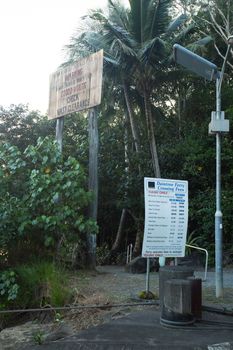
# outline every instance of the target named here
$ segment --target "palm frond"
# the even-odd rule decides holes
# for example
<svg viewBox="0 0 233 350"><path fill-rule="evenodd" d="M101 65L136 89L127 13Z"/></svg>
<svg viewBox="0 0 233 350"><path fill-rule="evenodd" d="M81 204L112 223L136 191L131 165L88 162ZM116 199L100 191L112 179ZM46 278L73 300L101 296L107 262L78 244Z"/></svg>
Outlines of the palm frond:
<svg viewBox="0 0 233 350"><path fill-rule="evenodd" d="M170 23L167 29L167 32L170 33L175 31L187 21L188 17L187 15L183 14L180 15Z"/></svg>
<svg viewBox="0 0 233 350"><path fill-rule="evenodd" d="M142 0L129 0L130 8L130 27L133 35L135 39L138 43L141 43L142 41L141 34L142 12L142 8L143 8L142 4ZM144 5L146 6L148 2L148 0L146 0Z"/></svg>
<svg viewBox="0 0 233 350"><path fill-rule="evenodd" d="M155 1L151 0L149 3L147 14L147 19L145 23L144 32L145 32L145 36L147 39L151 39L159 36L165 32L168 26L169 20L169 8L171 4L172 0L159 0Z"/></svg>
<svg viewBox="0 0 233 350"><path fill-rule="evenodd" d="M129 24L128 11L126 7L119 1L108 0L109 16L109 17L114 24L117 24L126 30L128 29Z"/></svg>
<svg viewBox="0 0 233 350"><path fill-rule="evenodd" d="M134 57L136 57L137 56L135 51L129 47L130 46L124 44L124 42L117 38L118 39L114 39L110 48L110 51L116 53L115 57L121 57L123 55Z"/></svg>
<svg viewBox="0 0 233 350"><path fill-rule="evenodd" d="M146 42L142 49L141 48L138 52L138 56L141 61L145 63L152 63L154 66L154 64L159 62L160 61L164 58L165 48L165 42L161 39L157 37L153 39Z"/></svg>
<svg viewBox="0 0 233 350"><path fill-rule="evenodd" d="M114 67L119 67L119 63L118 61L111 58L107 56L104 56L104 64L109 65L116 66Z"/></svg>
<svg viewBox="0 0 233 350"><path fill-rule="evenodd" d="M136 43L130 33L121 27L113 24L109 21L108 21L104 24L105 34L106 34L105 37L109 39L109 43L114 40L117 39L118 39L123 42L122 43L126 45L130 48L134 48L136 45Z"/></svg>
<svg viewBox="0 0 233 350"><path fill-rule="evenodd" d="M97 45L102 46L97 49L103 48L105 51L107 47L111 52L118 45L118 50L121 49L123 53L130 55L134 55L134 52L132 48L136 46L136 43L130 33L123 27L111 21L100 11L92 11L88 17L90 19L95 23L94 29L96 28L95 32L91 30L92 34L86 34L90 32L90 30L85 31L84 33L86 37L86 45L92 45L94 49Z"/></svg>
<svg viewBox="0 0 233 350"><path fill-rule="evenodd" d="M103 48L102 46L102 42L99 40L98 33L93 32L89 32L83 33L77 37L72 37L71 42L70 44L65 47L69 50L69 55L70 59L74 59L78 57L82 57L87 55L87 53L91 54L90 53L98 51Z"/></svg>
<svg viewBox="0 0 233 350"><path fill-rule="evenodd" d="M103 67L104 77L109 85L109 83L111 83L113 84L118 81L118 83L120 79L119 70L119 63L115 60L104 55Z"/></svg>
<svg viewBox="0 0 233 350"><path fill-rule="evenodd" d="M178 33L178 35L177 35L171 40L171 44L177 43L181 43L190 35L194 32L196 28L194 23L192 23L190 24Z"/></svg>
<svg viewBox="0 0 233 350"><path fill-rule="evenodd" d="M87 14L81 17L81 21L79 21L76 30L77 35L78 35L82 32L89 30L93 30L94 27L97 28L99 27L99 23L98 21L94 21L92 17L95 15L93 14L99 14L99 16L104 16L104 12L103 9L99 8L101 9L95 8L97 9L92 9L88 10Z"/></svg>
<svg viewBox="0 0 233 350"><path fill-rule="evenodd" d="M196 45L201 46L205 46L209 43L213 41L213 38L211 36L207 36L195 42Z"/></svg>
<svg viewBox="0 0 233 350"><path fill-rule="evenodd" d="M205 48L207 44L213 41L213 38L211 36L207 36L203 38L198 40L198 41L191 43L188 45L187 46L188 49L196 53L203 54L205 52Z"/></svg>

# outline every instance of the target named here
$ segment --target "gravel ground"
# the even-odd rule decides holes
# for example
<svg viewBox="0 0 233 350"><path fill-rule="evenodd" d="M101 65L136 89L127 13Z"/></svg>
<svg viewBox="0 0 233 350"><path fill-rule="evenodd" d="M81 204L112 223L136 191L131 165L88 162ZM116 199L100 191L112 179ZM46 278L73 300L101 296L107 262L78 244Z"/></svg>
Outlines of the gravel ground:
<svg viewBox="0 0 233 350"><path fill-rule="evenodd" d="M131 300L138 296L139 293L146 290L146 274L133 274L125 272L124 267L122 266L101 266L97 268L97 273L91 275L87 275L83 290L87 293L98 293L105 297L113 302L123 302ZM215 272L211 270L207 272L207 280L202 282L203 299L203 303L211 303L218 304L221 306L228 306L233 308L233 268L224 269L224 297L222 298L216 299L215 294ZM150 272L150 290L158 297L159 285L159 273L155 272ZM204 270L195 271L195 276L204 279Z"/></svg>

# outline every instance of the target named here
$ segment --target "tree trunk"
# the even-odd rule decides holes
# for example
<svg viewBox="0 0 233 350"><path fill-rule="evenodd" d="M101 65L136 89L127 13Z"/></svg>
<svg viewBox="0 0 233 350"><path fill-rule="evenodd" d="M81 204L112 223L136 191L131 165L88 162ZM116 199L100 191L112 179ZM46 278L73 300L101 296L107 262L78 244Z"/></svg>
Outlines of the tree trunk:
<svg viewBox="0 0 233 350"><path fill-rule="evenodd" d="M142 224L138 218L133 214L131 210L128 210L129 213L133 219L135 223L136 229L136 235L133 252L133 255L136 256L140 255L141 253L142 242L143 234Z"/></svg>
<svg viewBox="0 0 233 350"><path fill-rule="evenodd" d="M113 245L111 249L111 255L112 255L120 249L121 241L122 243L123 232L124 232L123 230L125 222L127 211L128 210L124 208L122 211L120 221L118 228L117 234Z"/></svg>
<svg viewBox="0 0 233 350"><path fill-rule="evenodd" d="M148 139L150 147L151 155L152 159L152 163L154 171L155 177L160 178L161 176L159 162L157 151L156 141L155 139L154 126L152 116L150 103L148 94L145 91L144 93L144 102L146 119L148 131Z"/></svg>
<svg viewBox="0 0 233 350"><path fill-rule="evenodd" d="M123 85L124 93L127 109L130 122L131 129L134 143L136 153L139 153L140 149L140 142L136 126L134 115L132 110L130 101L129 96L129 90L126 82L124 82Z"/></svg>
<svg viewBox="0 0 233 350"><path fill-rule="evenodd" d="M144 99L145 113L148 132L148 139L150 147L152 162L155 177L160 178L161 176L159 162L158 158L157 149L154 131L154 127L153 122L149 97L145 91L144 92ZM139 224L137 224L137 230L135 243L134 250L134 254L137 255L141 250L142 239L143 237L142 231Z"/></svg>
<svg viewBox="0 0 233 350"><path fill-rule="evenodd" d="M90 109L88 114L89 120L89 178L88 189L94 193L94 197L89 206L89 217L97 221L98 197L98 134L97 115L97 111L96 107L91 109ZM96 233L87 233L87 267L90 269L96 269Z"/></svg>
<svg viewBox="0 0 233 350"><path fill-rule="evenodd" d="M133 252L134 255L137 256L141 254L142 248L143 231L138 227L137 229L135 242Z"/></svg>

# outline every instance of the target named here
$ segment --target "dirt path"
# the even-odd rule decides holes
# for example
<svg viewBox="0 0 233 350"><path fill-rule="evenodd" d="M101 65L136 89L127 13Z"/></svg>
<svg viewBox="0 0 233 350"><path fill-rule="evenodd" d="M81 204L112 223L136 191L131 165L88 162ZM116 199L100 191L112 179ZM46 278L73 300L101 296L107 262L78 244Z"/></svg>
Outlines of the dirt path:
<svg viewBox="0 0 233 350"><path fill-rule="evenodd" d="M83 288L81 286L81 290L89 294L90 293L94 294L97 293L104 295L112 302L125 302L137 298L140 292L145 291L146 287L146 274L133 274L125 272L125 271L123 266L101 266L97 268L97 273L88 273L84 280ZM152 272L154 273L150 273L150 289L154 294L158 296L158 273Z"/></svg>
<svg viewBox="0 0 233 350"><path fill-rule="evenodd" d="M125 272L124 267L122 266L99 266L96 273L87 273L81 281L80 291L86 295L100 294L112 302L125 302L137 298L140 292L145 291L146 287L146 274L133 274ZM212 270L208 271L207 276L207 280L202 282L203 297L203 301L208 303L211 302L221 304L229 304L233 306L233 268L224 269L224 297L219 299L215 299L215 272ZM150 272L150 289L157 297L159 293L159 272ZM203 279L204 277L204 270L195 271L195 277ZM79 277L75 283L79 284Z"/></svg>

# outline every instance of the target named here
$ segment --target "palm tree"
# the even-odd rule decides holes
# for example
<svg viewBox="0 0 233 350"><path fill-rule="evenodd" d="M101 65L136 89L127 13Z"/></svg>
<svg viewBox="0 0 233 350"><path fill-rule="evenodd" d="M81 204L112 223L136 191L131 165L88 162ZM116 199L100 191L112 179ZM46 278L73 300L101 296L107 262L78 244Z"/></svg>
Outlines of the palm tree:
<svg viewBox="0 0 233 350"><path fill-rule="evenodd" d="M85 26L83 30L77 37L73 38L73 42L68 47L70 57L73 59L88 52L96 51L102 48L104 49L105 69L105 74L109 76L116 86L121 87L124 95L129 117L132 135L136 152L139 153L141 148L141 142L130 96L132 89L136 89L138 93L142 96L144 103L144 114L146 123L147 135L150 148L152 165L154 170L154 174L157 178L161 176L157 151L155 133L155 119L152 113L152 97L162 83L162 75L167 69L165 62L170 53L172 35L188 18L183 14L171 22L169 14L169 10L173 4L173 0L129 0L129 8L125 8L119 1L108 0L108 15L101 10L93 10L85 19ZM191 27L186 30L186 35L191 28Z"/></svg>

